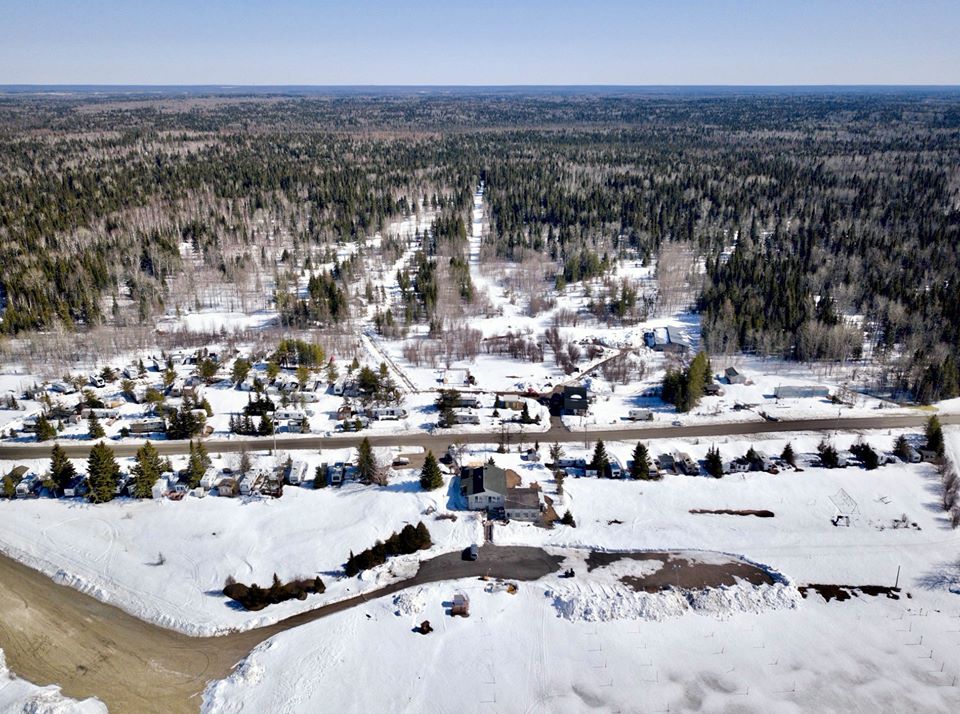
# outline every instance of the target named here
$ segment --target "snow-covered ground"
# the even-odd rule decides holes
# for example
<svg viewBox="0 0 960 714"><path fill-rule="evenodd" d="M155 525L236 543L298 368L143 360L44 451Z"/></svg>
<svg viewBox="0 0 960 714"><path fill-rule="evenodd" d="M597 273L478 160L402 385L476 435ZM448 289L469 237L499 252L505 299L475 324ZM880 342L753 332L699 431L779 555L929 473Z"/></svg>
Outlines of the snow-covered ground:
<svg viewBox="0 0 960 714"><path fill-rule="evenodd" d="M282 498L189 498L182 501L119 499L103 505L90 505L78 500L24 499L0 502L0 550L64 583L118 606L139 618L190 634L207 635L252 628L371 589L416 570L416 560L482 542L482 527L475 514L458 513L456 522L423 513L431 507L445 513L449 498L446 490L422 492L417 473L409 470L395 474L387 488L367 487L352 483L339 488L286 487ZM435 542L431 550L391 559L388 565L362 579L340 579L342 566L351 551L358 552L410 524L423 520ZM269 585L275 572L283 580L320 575L328 590L303 601L293 600L255 613L236 608L221 592L228 575L245 584ZM323 462L349 459L353 451L325 451ZM311 475L321 456L306 456Z"/></svg>
<svg viewBox="0 0 960 714"><path fill-rule="evenodd" d="M16 713L27 714L106 714L107 709L99 700L93 699L78 701L64 697L57 686L40 687L17 677L7 669L3 652L0 649L0 712L12 714Z"/></svg>
<svg viewBox="0 0 960 714"><path fill-rule="evenodd" d="M817 595L791 608L747 612L706 610L661 620L569 621L552 608L548 583L521 584L518 594L485 592L482 581L461 581L425 587L409 602L398 604L387 597L276 636L256 649L229 678L208 687L202 710L207 713L262 711L436 712L817 711L947 712L956 709L957 687L950 686L957 671L960 622L955 602L952 615L930 611L931 599L895 600L860 597L844 603L825 603ZM444 608L456 592L464 592L471 600L471 618L450 618ZM357 686L357 663L375 679L371 686ZM411 629L428 619L435 631L424 637ZM669 602L674 593L657 596Z"/></svg>
<svg viewBox="0 0 960 714"><path fill-rule="evenodd" d="M960 670L960 532L950 531L936 503L938 485L932 466L896 464L869 473L858 468L831 471L805 466L804 471L712 478L671 476L659 483L567 478L563 503L575 511L579 527L546 531L518 523L496 528L496 542L546 543L612 549L678 547L742 553L785 574L789 581L756 588L743 584L697 593L634 593L601 569L588 574L581 559L571 558L578 575L570 580L551 575L512 594L478 580L440 583L377 601L282 634L259 646L230 677L207 687L203 712L336 710L353 711L749 711L954 711ZM797 584L893 585L901 565L899 599L862 595L843 602L827 601L814 592L802 599ZM859 506L850 528L832 526L832 496L843 488ZM697 508L770 508L774 518L689 514ZM508 454L497 459L520 470L525 481L547 481L540 469ZM471 618L451 618L446 611L456 592L470 597ZM355 687L356 662L373 672L390 672L373 687ZM680 447L701 458L707 444L651 444L654 453ZM791 440L798 453L813 450L818 437L794 434ZM787 440L778 437L753 446L777 454ZM750 443L719 444L725 456L741 455ZM948 430L949 449L960 452L960 430ZM427 619L435 630L425 637L411 630ZM904 512L917 527L892 527ZM854 435L839 435L833 440L840 449L849 445ZM870 437L875 446L884 447L895 435ZM628 445L607 444L622 459ZM638 563L611 571L615 577Z"/></svg>

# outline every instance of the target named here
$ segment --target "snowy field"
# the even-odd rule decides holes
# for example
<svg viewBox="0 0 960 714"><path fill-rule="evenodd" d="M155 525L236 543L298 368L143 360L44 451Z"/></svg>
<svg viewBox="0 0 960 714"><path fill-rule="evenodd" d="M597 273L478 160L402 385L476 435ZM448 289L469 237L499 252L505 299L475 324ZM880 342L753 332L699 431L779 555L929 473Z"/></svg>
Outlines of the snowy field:
<svg viewBox="0 0 960 714"><path fill-rule="evenodd" d="M393 477L386 489L349 484L341 488L314 489L288 486L282 498L189 498L182 501L118 499L107 504L91 505L79 500L30 499L0 502L0 551L88 594L116 605L142 619L189 634L210 635L269 624L290 615L369 590L416 570L416 559L463 548L482 539L482 527L474 514L460 512L456 521L440 520L423 512L432 507L443 513L448 501L447 491L422 492L417 475L409 470ZM362 579L338 579L350 551L359 552L408 524L422 520L429 529L435 546L428 551L391 559L388 565ZM269 585L275 572L283 580L320 575L328 589L303 601L292 600L255 613L236 608L221 592L228 575L243 583ZM324 460L350 459L353 451L325 452ZM311 473L320 456L307 457Z"/></svg>
<svg viewBox="0 0 960 714"><path fill-rule="evenodd" d="M484 592L484 584L474 580L428 586L400 606L387 597L276 636L255 650L230 678L207 687L203 709L206 713L263 711L524 712L711 711L946 712L955 710L958 689L950 685L959 665L960 620L956 601L951 615L929 611L933 598L894 601L883 598L857 598L840 604L816 598L802 601L794 608L751 613L707 612L663 620L586 622L565 620L551 607L546 583L521 584L518 594ZM471 600L471 618L450 618L443 609L457 591L466 593ZM376 677L376 686L355 686L358 662ZM426 619L436 630L425 637L411 630Z"/></svg>
<svg viewBox="0 0 960 714"><path fill-rule="evenodd" d="M578 576L521 583L519 593L489 592L481 581L444 582L376 601L280 635L257 648L231 677L207 687L203 712L336 710L351 711L746 711L819 711L948 712L956 709L960 671L960 532L950 531L936 505L936 480L929 465L898 465L867 472L857 468L730 476L719 479L670 476L658 483L566 479L566 502L577 515L578 527L546 531L519 524L495 530L497 543L544 543L617 549L683 547L742 553L787 575L787 585L729 587L697 595L634 593L607 573L586 573L582 561L572 558ZM814 592L802 599L795 586L810 583L893 585L900 565L900 599L864 595L830 603ZM861 509L849 528L831 526L833 507L828 499L843 487ZM774 518L688 514L694 508L769 508ZM352 675L360 661L372 671L390 671L375 687L355 687ZM458 591L471 598L471 618L450 618L445 609ZM799 452L814 449L816 437L796 435L792 442ZM920 529L890 527L904 512ZM755 444L772 454L786 443L783 439ZM742 454L749 443L722 444L729 455ZM425 619L435 630L425 637L411 630ZM952 451L960 453L960 432L948 432ZM690 455L703 456L704 445L687 445ZM544 480L530 467L524 480ZM834 439L839 447L847 446L853 435ZM659 443L653 452L682 445ZM611 445L611 451L623 456L624 445ZM871 438L878 448L890 438Z"/></svg>
<svg viewBox="0 0 960 714"><path fill-rule="evenodd" d="M78 701L64 697L57 686L40 687L17 677L7 669L3 652L0 649L0 712L12 714L16 713L29 714L106 714L107 709L100 701L93 699Z"/></svg>

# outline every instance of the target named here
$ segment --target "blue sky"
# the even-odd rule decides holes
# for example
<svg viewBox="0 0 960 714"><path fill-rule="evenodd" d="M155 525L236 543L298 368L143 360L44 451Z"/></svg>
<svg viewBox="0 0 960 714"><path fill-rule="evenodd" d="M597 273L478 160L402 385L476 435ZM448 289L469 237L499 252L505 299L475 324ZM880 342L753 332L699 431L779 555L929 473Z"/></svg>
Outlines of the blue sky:
<svg viewBox="0 0 960 714"><path fill-rule="evenodd" d="M248 0L0 0L0 84L638 84L960 84L960 0L807 0L655 1L641 0L516 0L396 2L363 0L339 3L302 0L255 2Z"/></svg>

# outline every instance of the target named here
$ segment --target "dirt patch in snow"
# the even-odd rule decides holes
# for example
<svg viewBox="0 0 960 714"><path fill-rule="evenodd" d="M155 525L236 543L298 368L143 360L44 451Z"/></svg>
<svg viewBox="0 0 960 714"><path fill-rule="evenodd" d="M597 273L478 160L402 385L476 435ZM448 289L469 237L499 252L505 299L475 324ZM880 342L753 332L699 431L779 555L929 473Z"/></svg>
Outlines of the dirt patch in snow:
<svg viewBox="0 0 960 714"><path fill-rule="evenodd" d="M754 516L762 518L772 518L776 515L771 511L763 509L759 510L754 510L708 509L691 509L688 513L695 514L733 515L740 516Z"/></svg>
<svg viewBox="0 0 960 714"><path fill-rule="evenodd" d="M623 576L621 580L635 591L653 593L669 588L678 588L688 590L697 590L735 585L740 580L756 586L774 584L774 579L765 571L744 561L732 560L722 563L708 563L690 558L669 556L665 566L656 572L641 576Z"/></svg>
<svg viewBox="0 0 960 714"><path fill-rule="evenodd" d="M834 599L841 602L857 597L861 594L873 597L884 595L889 599L900 600L901 589L897 587L869 585L852 586L829 584L811 584L797 588L805 600L811 591L816 592L828 602ZM906 598L911 598L910 594L906 592Z"/></svg>
<svg viewBox="0 0 960 714"><path fill-rule="evenodd" d="M624 575L619 579L636 592L655 593L669 588L695 590L731 586L741 581L755 586L775 584L775 580L770 573L758 566L733 556L714 554L700 556L694 552L668 552L654 551L632 552L602 552L592 551L586 559L588 572L611 565L623 559L643 561L660 561L664 566L640 575Z"/></svg>

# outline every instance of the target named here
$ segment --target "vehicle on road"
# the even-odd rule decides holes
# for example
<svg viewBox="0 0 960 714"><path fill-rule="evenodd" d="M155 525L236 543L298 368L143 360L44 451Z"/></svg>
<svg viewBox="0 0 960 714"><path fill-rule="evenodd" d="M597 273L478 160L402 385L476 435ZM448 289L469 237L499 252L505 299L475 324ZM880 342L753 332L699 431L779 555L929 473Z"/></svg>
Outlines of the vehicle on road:
<svg viewBox="0 0 960 714"><path fill-rule="evenodd" d="M479 554L477 545L473 544L463 551L463 560L474 561L478 560Z"/></svg>

